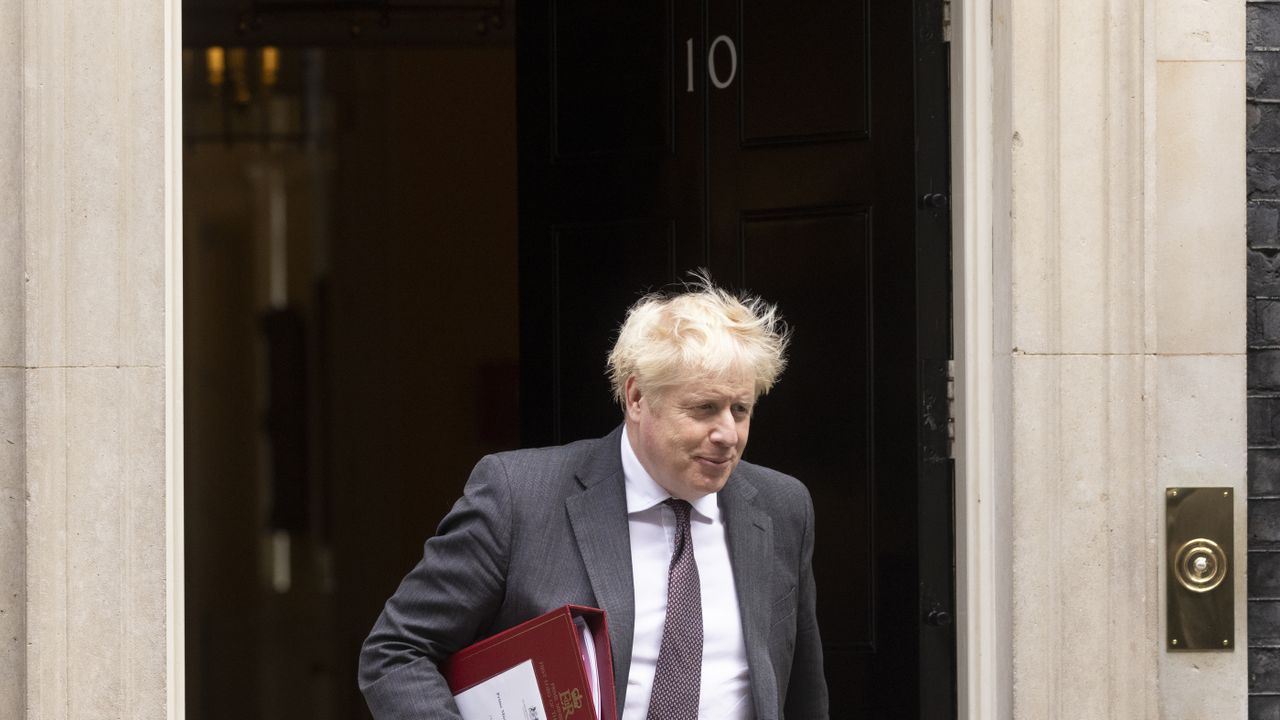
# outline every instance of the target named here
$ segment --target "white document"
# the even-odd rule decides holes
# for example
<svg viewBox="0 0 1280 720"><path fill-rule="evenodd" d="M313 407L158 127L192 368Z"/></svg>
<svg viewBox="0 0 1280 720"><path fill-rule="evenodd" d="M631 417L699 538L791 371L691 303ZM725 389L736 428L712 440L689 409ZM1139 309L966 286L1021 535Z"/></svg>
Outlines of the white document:
<svg viewBox="0 0 1280 720"><path fill-rule="evenodd" d="M526 661L492 677L456 695L455 700L463 718L467 720L547 720L531 659Z"/></svg>
<svg viewBox="0 0 1280 720"><path fill-rule="evenodd" d="M574 617L574 622L580 634L580 640L584 650L584 671L589 677L589 689L596 712L596 720L600 720L600 695L598 666L593 636L585 620L580 617Z"/></svg>

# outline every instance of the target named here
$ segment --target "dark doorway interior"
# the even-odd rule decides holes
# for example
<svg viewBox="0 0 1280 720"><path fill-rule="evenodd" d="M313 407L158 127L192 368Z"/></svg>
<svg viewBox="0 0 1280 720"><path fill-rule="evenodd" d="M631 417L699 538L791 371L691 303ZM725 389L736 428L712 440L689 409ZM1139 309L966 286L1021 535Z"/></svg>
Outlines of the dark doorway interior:
<svg viewBox="0 0 1280 720"><path fill-rule="evenodd" d="M478 32L476 17L395 17L386 29L374 19L357 40L347 22L312 18L306 38L281 32L299 25L266 15L257 30L242 35L221 8L187 2L187 48L184 55L185 221L187 716L193 720L355 719L369 716L355 685L356 652L379 610L461 488L474 461L484 453L519 445L516 201L515 65L510 29ZM364 41L383 31L417 37L416 44Z"/></svg>
<svg viewBox="0 0 1280 720"><path fill-rule="evenodd" d="M519 45L511 3L352 3L184 1L187 713L192 720L367 718L354 681L357 649L382 605L460 490L472 465L484 452L603 433L616 421L601 370L610 332L635 294L700 266L778 301L797 327L794 365L762 409L747 457L806 479L819 503L819 587L835 707L867 717L948 718L954 709L950 464L946 459L945 367L949 353L946 77L940 2L688 3L557 3L522 7ZM714 78L705 67L713 45L719 54Z"/></svg>

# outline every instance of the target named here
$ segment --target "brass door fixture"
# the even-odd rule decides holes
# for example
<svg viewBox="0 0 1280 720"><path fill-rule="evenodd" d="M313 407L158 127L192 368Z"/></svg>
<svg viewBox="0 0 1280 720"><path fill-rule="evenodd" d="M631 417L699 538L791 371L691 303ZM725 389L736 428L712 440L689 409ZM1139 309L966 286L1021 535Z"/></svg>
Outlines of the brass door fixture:
<svg viewBox="0 0 1280 720"><path fill-rule="evenodd" d="M1234 646L1233 529L1233 493L1230 487L1177 487L1166 490L1166 542L1168 565L1166 588L1168 613L1166 649L1179 651L1206 650L1231 651Z"/></svg>

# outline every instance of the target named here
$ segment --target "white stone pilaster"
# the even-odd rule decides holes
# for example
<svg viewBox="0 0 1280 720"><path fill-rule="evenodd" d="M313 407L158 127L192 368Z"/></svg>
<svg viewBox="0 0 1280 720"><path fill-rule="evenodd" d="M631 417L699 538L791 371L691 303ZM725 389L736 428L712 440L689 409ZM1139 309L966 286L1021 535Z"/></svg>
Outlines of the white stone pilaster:
<svg viewBox="0 0 1280 720"><path fill-rule="evenodd" d="M171 124L166 105L170 0L129 3L42 3L31 0L0 0L0 58L12 71L0 79L8 113L0 113L0 183L2 208L0 238L0 275L0 298L14 302L0 329L0 442L15 441L14 459L0 449L0 579L21 591L21 651L1 659L0 716L30 719L162 718L171 712L168 581L169 545L166 385L170 372L166 356L167 250L171 231L166 210ZM6 501L13 489L22 492L20 505Z"/></svg>
<svg viewBox="0 0 1280 720"><path fill-rule="evenodd" d="M1011 439L1012 631L1012 717L1186 719L1247 717L1244 500L1236 517L1236 646L1232 653L1168 653L1164 648L1164 487L1182 484L1227 486L1245 497L1243 1L1237 0L1075 0L1044 3L998 2L994 7L995 56L1008 53L1009 66L995 68L993 105L997 164L992 183L999 190L1007 172L1008 196L994 199L993 256L1009 248L1007 308L992 311L997 326L1008 318L1010 343L993 349L1012 363Z"/></svg>
<svg viewBox="0 0 1280 720"><path fill-rule="evenodd" d="M1008 238L1011 260L1011 346L996 351L1008 353L1012 362L1013 717L1141 719L1158 717L1157 677L1159 648L1157 519L1154 507L1150 346L1151 294L1147 284L1147 147L1145 89L1149 80L1145 4L1110 0L1005 4L1009 24L1008 137L1010 184Z"/></svg>
<svg viewBox="0 0 1280 720"><path fill-rule="evenodd" d="M26 541L24 378L24 309L22 205L22 74L12 69L22 67L21 34L14 30L0 31L0 66L11 70L0 74L0 717L21 719L24 715L26 676ZM20 28L23 0L0 0L0 28Z"/></svg>

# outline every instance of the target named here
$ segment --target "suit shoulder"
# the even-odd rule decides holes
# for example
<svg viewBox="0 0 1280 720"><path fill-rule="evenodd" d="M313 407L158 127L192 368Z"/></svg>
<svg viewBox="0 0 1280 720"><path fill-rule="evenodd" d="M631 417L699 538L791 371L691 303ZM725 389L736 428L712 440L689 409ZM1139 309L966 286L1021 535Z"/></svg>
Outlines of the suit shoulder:
<svg viewBox="0 0 1280 720"><path fill-rule="evenodd" d="M572 482L582 467L608 441L601 439L577 441L566 445L505 451L488 455L481 459L473 472L484 474L500 473L506 485L517 495L531 494L537 496L560 492Z"/></svg>

